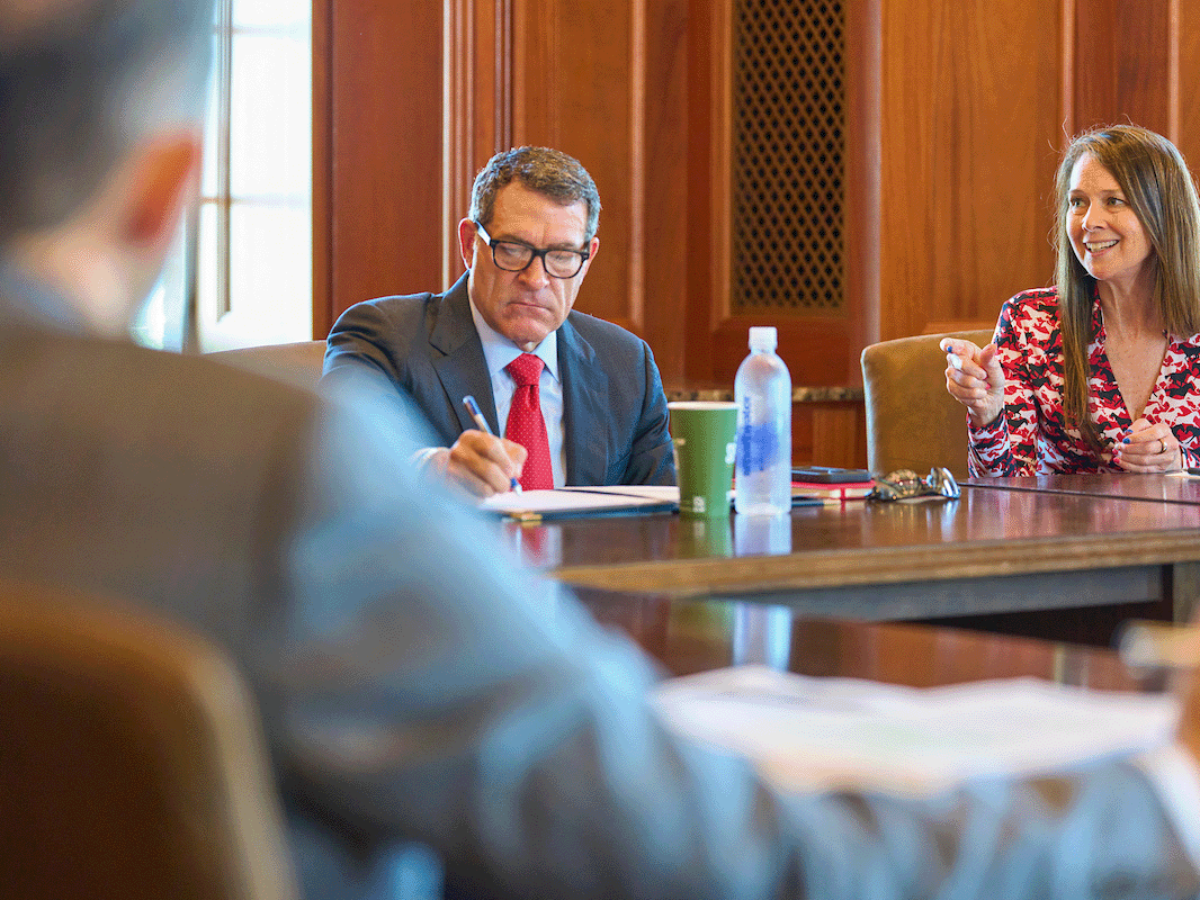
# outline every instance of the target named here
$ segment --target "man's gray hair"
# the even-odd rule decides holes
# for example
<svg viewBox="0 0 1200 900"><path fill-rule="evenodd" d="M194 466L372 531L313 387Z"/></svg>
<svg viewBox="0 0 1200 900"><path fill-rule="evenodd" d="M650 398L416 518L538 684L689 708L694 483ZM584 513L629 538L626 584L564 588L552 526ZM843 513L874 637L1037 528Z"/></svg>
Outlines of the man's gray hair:
<svg viewBox="0 0 1200 900"><path fill-rule="evenodd" d="M524 146L497 153L476 176L472 192L469 217L486 227L490 225L497 192L514 181L565 206L581 201L585 202L587 209L585 242L590 241L597 231L601 204L596 186L591 176L578 160L563 152L543 147Z"/></svg>
<svg viewBox="0 0 1200 900"><path fill-rule="evenodd" d="M212 40L213 0L5 0L0 11L0 246L6 245L16 234L60 225L90 200L125 153L154 129L175 122L197 123L203 113Z"/></svg>

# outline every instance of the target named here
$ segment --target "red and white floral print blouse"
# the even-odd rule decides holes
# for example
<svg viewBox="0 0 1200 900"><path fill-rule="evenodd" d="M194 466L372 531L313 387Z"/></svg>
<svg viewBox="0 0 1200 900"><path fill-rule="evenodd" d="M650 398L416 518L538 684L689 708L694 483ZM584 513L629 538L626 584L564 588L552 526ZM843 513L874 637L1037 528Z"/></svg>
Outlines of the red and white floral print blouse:
<svg viewBox="0 0 1200 900"><path fill-rule="evenodd" d="M1106 337L1098 297L1094 300L1089 351L1090 370L1088 408L1105 448L1099 457L1083 442L1077 429L1068 426L1063 406L1063 365L1056 290L1052 288L1022 292L1004 303L994 337L1006 378L1005 411L986 427L973 427L968 419L970 444L969 467L974 475L1020 475L1122 471L1112 460L1111 448L1126 436L1132 423L1105 352ZM1142 415L1151 422L1167 423L1183 447L1183 466L1200 466L1200 334L1182 338L1171 334L1159 376Z"/></svg>

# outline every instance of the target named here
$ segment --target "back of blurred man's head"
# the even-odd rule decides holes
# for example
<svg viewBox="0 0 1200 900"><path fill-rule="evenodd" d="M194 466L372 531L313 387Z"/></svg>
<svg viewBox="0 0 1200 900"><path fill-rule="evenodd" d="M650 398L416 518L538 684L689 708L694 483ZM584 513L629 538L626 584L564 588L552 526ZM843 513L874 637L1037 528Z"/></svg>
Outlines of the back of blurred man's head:
<svg viewBox="0 0 1200 900"><path fill-rule="evenodd" d="M212 0L4 0L0 8L0 253L5 253L15 235L54 229L80 213L104 186L115 166L143 141L176 124L193 126L202 114L211 42Z"/></svg>

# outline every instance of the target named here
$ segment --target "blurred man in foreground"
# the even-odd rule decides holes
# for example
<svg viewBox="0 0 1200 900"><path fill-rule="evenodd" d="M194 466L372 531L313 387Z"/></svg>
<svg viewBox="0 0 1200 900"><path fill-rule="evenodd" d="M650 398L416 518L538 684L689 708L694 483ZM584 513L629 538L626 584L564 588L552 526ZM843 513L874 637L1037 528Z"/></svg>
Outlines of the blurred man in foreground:
<svg viewBox="0 0 1200 900"><path fill-rule="evenodd" d="M504 561L488 530L413 478L396 434L422 435L389 404L316 398L209 363L136 348L118 337L158 269L198 154L198 112L212 10L202 0L35 0L0 7L0 355L0 569L6 576L100 592L168 612L215 640L236 660L258 697L307 898L395 896L405 842L421 841L438 851L452 883L472 896L606 898L1189 896L1200 884L1154 780L1196 790L1190 763L1172 773L1161 758L1108 761L1039 785L993 779L927 802L845 794L778 798L740 761L667 735L645 703L653 675L635 648L602 632L569 601L556 604L549 587Z"/></svg>

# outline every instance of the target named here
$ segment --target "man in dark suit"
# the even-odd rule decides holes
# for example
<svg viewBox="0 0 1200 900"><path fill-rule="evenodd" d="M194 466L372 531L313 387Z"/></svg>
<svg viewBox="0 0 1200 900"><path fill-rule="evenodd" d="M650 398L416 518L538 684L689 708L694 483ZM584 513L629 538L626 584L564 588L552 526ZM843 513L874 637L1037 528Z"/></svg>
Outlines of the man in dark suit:
<svg viewBox="0 0 1200 900"><path fill-rule="evenodd" d="M462 896L509 898L867 898L1184 897L1200 891L1196 868L1183 843L1197 823L1194 709L1172 758L1107 758L1057 777L981 779L930 799L844 792L782 796L760 781L744 759L681 739L665 729L646 698L656 675L635 647L598 627L569 600L507 557L490 528L411 469L406 457L419 430L393 400L348 383L327 400L205 360L149 351L118 338L169 249L179 203L197 161L211 5L200 0L38 0L0 5L0 548L3 577L90 592L173 614L226 649L256 693L307 900L402 897L417 841L435 850Z"/></svg>
<svg viewBox="0 0 1200 900"><path fill-rule="evenodd" d="M622 328L572 310L576 297L598 250L599 197L592 178L577 160L556 150L523 146L494 156L476 178L469 216L459 223L458 236L467 273L446 293L381 298L354 305L341 316L329 335L324 375L327 383L349 371L368 374L414 398L443 445L424 454L430 463L480 495L506 490L515 476L528 488L544 452L550 465L540 486L674 483L674 468L665 395L649 346ZM540 413L545 424L545 445L528 447L513 438L510 411L519 388L508 366L522 355L536 356L542 366L537 381ZM494 437L481 430L462 403L466 394L475 397Z"/></svg>

